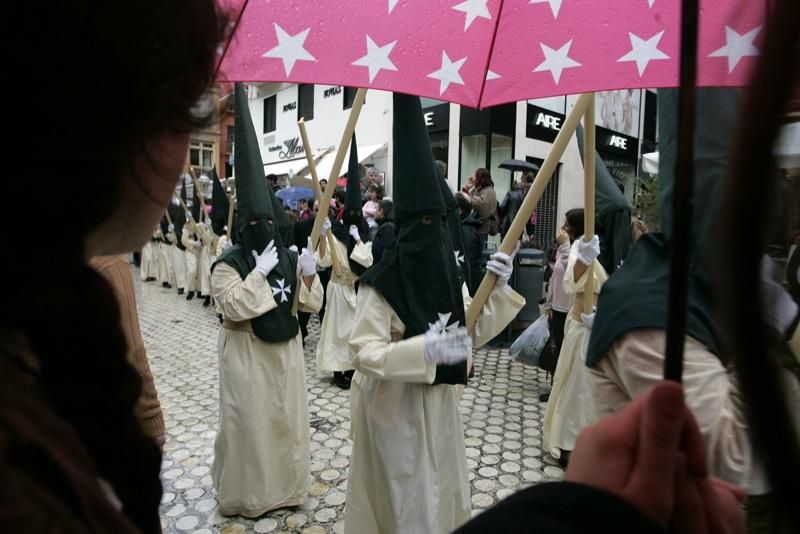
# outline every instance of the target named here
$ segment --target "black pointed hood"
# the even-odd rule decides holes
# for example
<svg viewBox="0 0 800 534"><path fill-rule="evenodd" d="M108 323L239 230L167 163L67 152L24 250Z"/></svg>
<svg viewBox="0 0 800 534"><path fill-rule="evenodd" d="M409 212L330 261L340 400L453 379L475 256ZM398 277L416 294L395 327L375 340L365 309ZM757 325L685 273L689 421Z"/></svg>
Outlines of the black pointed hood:
<svg viewBox="0 0 800 534"><path fill-rule="evenodd" d="M463 281L456 263L454 249L445 217L445 204L434 162L419 97L394 93L394 115L393 119L394 149L393 173L394 187L395 240L385 252L380 262L362 274L361 284L370 285L381 294L405 324L404 339L420 335L431 329L441 330L466 325L462 292ZM435 384L465 384L467 377L466 361L459 364L437 366Z"/></svg>
<svg viewBox="0 0 800 534"><path fill-rule="evenodd" d="M220 236L226 233L224 229L227 224L228 214L230 207L230 202L223 186L214 168L211 173L212 187L212 207L211 214L212 228L215 234Z"/></svg>
<svg viewBox="0 0 800 534"><path fill-rule="evenodd" d="M349 156L345 202L343 221L346 226L353 224L360 225L363 218L362 209L362 202L360 186L360 171L359 160L357 150L356 136L353 132Z"/></svg>

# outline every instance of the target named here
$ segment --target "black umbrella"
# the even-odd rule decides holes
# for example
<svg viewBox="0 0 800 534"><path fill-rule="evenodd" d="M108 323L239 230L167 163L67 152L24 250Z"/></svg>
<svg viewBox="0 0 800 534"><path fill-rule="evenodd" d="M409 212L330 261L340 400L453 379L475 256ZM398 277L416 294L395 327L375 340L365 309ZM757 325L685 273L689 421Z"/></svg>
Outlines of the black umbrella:
<svg viewBox="0 0 800 534"><path fill-rule="evenodd" d="M502 162L499 166L499 168L505 169L513 171L520 171L522 172L531 171L535 173L539 171L539 166L533 163L521 160L511 159L507 159Z"/></svg>

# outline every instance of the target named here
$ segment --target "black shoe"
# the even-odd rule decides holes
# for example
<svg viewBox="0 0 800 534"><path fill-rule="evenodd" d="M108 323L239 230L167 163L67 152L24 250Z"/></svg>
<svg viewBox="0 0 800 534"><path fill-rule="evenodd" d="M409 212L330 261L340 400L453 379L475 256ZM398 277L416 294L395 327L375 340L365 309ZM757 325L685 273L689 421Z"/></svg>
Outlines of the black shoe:
<svg viewBox="0 0 800 534"><path fill-rule="evenodd" d="M192 300L195 296L195 292L193 291L191 291L187 294L186 298L187 302L189 300Z"/></svg>
<svg viewBox="0 0 800 534"><path fill-rule="evenodd" d="M571 451L569 451L561 450L561 454L558 460L559 465L564 469L568 467Z"/></svg>
<svg viewBox="0 0 800 534"><path fill-rule="evenodd" d="M177 294L179 295L183 295L184 293L184 288L178 288L177 290Z"/></svg>
<svg viewBox="0 0 800 534"><path fill-rule="evenodd" d="M204 299L202 306L204 307L208 307L209 306L211 301L211 297L210 296L206 296Z"/></svg>
<svg viewBox="0 0 800 534"><path fill-rule="evenodd" d="M338 387L345 390L349 390L351 385L351 379L343 372L334 372L333 377L333 383Z"/></svg>
<svg viewBox="0 0 800 534"><path fill-rule="evenodd" d="M539 400L542 402L548 402L548 401L550 397L550 392L549 392L547 393L546 393L539 395Z"/></svg>
<svg viewBox="0 0 800 534"><path fill-rule="evenodd" d="M162 285L162 287L167 288L172 288L171 284L168 282L163 282Z"/></svg>
<svg viewBox="0 0 800 534"><path fill-rule="evenodd" d="M152 281L154 281L157 279L154 277L149 277L144 280L148 282Z"/></svg>
<svg viewBox="0 0 800 534"><path fill-rule="evenodd" d="M219 320L220 324L223 324L223 318L222 314L217 314L217 316Z"/></svg>

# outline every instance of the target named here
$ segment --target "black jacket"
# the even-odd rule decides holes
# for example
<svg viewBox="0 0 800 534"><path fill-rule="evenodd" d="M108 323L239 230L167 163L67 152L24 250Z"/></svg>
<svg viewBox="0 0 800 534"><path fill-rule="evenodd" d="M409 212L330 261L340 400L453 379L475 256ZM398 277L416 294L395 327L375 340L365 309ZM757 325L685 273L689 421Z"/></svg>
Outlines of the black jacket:
<svg viewBox="0 0 800 534"><path fill-rule="evenodd" d="M500 232L503 238L508 231L513 220L516 216L523 202L525 194L521 189L515 189L507 193L502 202L498 208L498 213L501 218Z"/></svg>
<svg viewBox="0 0 800 534"><path fill-rule="evenodd" d="M395 227L392 219L383 219L378 222L379 227L372 243L372 248L373 264L378 263L381 259L385 250L395 239Z"/></svg>
<svg viewBox="0 0 800 534"><path fill-rule="evenodd" d="M307 247L308 238L310 237L314 223L314 217L310 217L306 219L298 221L294 224L293 231L294 244L297 246L299 253L302 249Z"/></svg>
<svg viewBox="0 0 800 534"><path fill-rule="evenodd" d="M470 295L474 296L475 292L480 284L482 277L482 271L481 266L483 247L479 230L482 224L482 220L477 212L473 211L467 215L462 215L461 220L464 238L465 252L464 250L465 262L470 266L471 280L468 288Z"/></svg>

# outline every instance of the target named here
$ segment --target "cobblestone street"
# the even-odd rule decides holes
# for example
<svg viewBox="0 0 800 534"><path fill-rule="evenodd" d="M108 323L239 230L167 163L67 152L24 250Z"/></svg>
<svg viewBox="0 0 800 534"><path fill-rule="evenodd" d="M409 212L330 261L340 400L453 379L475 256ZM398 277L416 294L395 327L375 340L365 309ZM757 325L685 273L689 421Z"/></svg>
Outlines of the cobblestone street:
<svg viewBox="0 0 800 534"><path fill-rule="evenodd" d="M217 333L220 326L212 308L203 308L198 298L188 302L173 289L166 289L154 282L140 283L135 268L140 323L166 422L167 436L162 472L164 494L161 510L164 531L205 533L284 532L323 533L342 532L344 504L351 447L349 439L349 393L330 384L330 377L318 375L315 368L314 352L319 331L316 315L311 319L305 353L311 427L311 496L300 508L274 511L254 520L237 517L226 518L219 514L210 474L218 415ZM563 470L541 448L541 429L544 406L537 398L550 387L544 372L512 362L503 349L485 348L475 352L476 375L466 388L461 403L470 474L473 515L517 490L544 480L562 478Z"/></svg>

